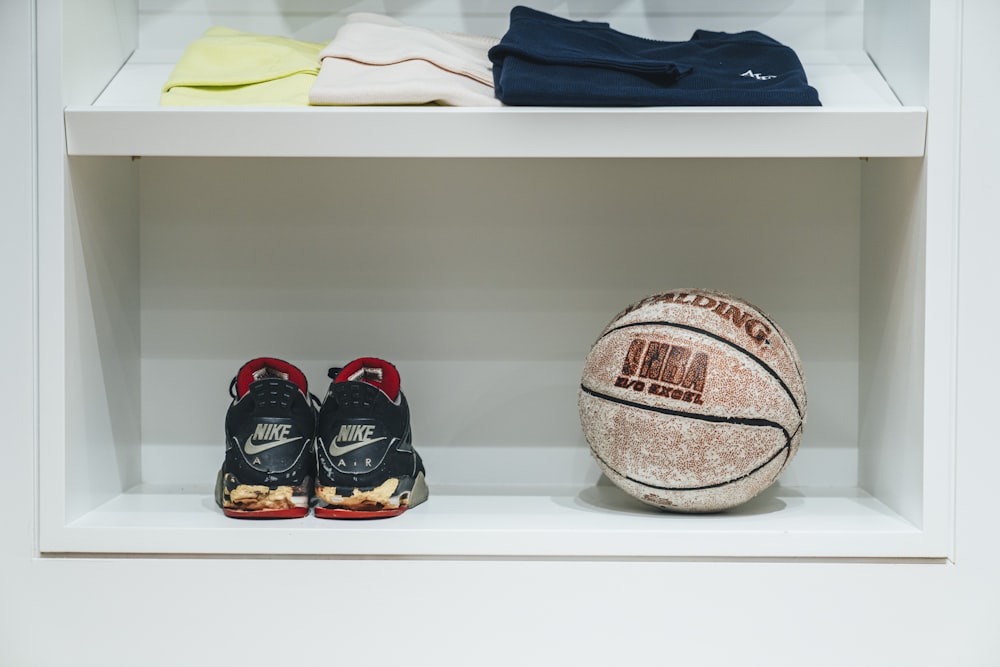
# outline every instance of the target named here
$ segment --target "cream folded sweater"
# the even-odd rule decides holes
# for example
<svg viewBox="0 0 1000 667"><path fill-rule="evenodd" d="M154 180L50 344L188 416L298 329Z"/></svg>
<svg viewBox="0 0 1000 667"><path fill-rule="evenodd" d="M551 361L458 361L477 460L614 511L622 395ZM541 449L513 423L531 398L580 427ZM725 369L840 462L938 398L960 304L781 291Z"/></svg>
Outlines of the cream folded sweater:
<svg viewBox="0 0 1000 667"><path fill-rule="evenodd" d="M334 38L320 53L321 68L308 95L311 105L397 105L438 104L456 106L501 106L494 94L492 67L486 52L500 40L490 37L437 31L404 24L388 16L368 13L354 13L349 16Z"/></svg>

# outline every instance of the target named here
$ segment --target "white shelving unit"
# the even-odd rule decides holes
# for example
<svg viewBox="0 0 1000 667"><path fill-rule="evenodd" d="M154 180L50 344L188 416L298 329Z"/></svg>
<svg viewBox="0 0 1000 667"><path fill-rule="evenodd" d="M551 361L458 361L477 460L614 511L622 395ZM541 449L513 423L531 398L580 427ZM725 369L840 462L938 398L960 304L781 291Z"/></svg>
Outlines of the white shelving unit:
<svg viewBox="0 0 1000 667"><path fill-rule="evenodd" d="M143 63L148 57L138 53L130 59L93 104L66 109L67 145L69 155L207 156L382 157L911 157L923 155L926 126L925 106L903 106L865 54L819 53L805 63L812 84L822 92L823 108L539 108L535 107L479 108L320 107L308 108L160 108L159 92L174 65Z"/></svg>
<svg viewBox="0 0 1000 667"><path fill-rule="evenodd" d="M797 48L825 105L820 108L584 109L322 108L160 108L156 97L175 53L210 22L310 37L331 25L329 9L306 2L292 13L262 0L247 9L188 1L180 9L149 2L93 12L88 22L119 26L121 58L92 58L63 64L65 147L40 158L54 178L41 214L41 473L62 483L41 497L40 546L47 553L709 558L946 558L950 555L953 407L935 398L952 380L955 254L949 122L955 91L947 76L957 47L949 33L927 29L957 20L945 2L795 2L749 14L730 1L713 3L683 21L718 30L746 22ZM801 348L810 390L810 418L799 456L779 485L739 510L712 516L665 515L632 502L600 481L576 422L575 395L583 358L593 337L618 309L650 292L686 286L714 287L742 295L770 310ZM370 353L397 361L412 406L417 447L427 461L432 494L429 503L392 521L346 525L311 519L270 523L227 521L214 506L209 487L222 454L221 427L229 378L246 358L263 354L286 357L304 369L319 394L325 366ZM503 11L489 17L439 3L402 16L455 30L503 30ZM598 15L639 29L645 10L628 4ZM679 8L665 5L645 26L665 24Z"/></svg>

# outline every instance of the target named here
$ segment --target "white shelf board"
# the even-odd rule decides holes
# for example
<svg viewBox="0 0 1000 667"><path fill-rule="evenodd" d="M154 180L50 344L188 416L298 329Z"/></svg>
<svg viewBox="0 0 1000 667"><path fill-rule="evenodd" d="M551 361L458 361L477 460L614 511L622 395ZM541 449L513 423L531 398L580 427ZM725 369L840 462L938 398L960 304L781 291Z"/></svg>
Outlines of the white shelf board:
<svg viewBox="0 0 1000 667"><path fill-rule="evenodd" d="M926 108L901 105L865 54L816 53L806 66L811 82L820 92L823 107L670 107L642 108L462 107L162 107L158 104L160 89L174 65L148 62L150 56L134 55L91 106L70 106L64 111L69 155L289 157L903 157L924 155Z"/></svg>
<svg viewBox="0 0 1000 667"><path fill-rule="evenodd" d="M614 487L601 484L544 493L537 490L477 491L434 488L430 500L396 518L367 521L336 521L309 517L291 520L253 521L226 518L214 503L210 489L165 485L140 485L46 536L41 547L47 553L214 554L342 556L615 557L675 558L702 557L762 558L783 557L932 558L922 531L858 488L814 489L775 486L745 505L725 513L709 515L670 514L639 503Z"/></svg>

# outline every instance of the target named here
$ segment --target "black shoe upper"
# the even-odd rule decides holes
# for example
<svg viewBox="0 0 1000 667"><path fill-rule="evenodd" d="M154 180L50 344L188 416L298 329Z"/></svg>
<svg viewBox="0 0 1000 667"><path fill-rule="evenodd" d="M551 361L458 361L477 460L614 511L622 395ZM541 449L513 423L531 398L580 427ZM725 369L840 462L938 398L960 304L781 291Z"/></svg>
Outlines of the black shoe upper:
<svg viewBox="0 0 1000 667"><path fill-rule="evenodd" d="M279 485L298 486L313 477L314 467L313 447L316 422L316 412L306 393L296 382L278 377L261 377L250 382L242 396L235 397L227 413L225 424L227 445L223 472L234 475L242 484L262 484L273 488Z"/></svg>
<svg viewBox="0 0 1000 667"><path fill-rule="evenodd" d="M317 483L323 486L369 488L380 485L389 478L414 477L423 470L422 461L413 448L408 405L404 394L395 386L395 400L391 399L380 387L367 381L345 379L339 369L331 370L334 380L320 410L317 428Z"/></svg>

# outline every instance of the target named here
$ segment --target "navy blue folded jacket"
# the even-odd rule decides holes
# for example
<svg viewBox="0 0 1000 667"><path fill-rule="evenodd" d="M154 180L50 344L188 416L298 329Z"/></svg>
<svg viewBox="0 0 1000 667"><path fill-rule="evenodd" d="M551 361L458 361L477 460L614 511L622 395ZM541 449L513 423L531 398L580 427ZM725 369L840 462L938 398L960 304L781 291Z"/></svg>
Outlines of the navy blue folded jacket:
<svg viewBox="0 0 1000 667"><path fill-rule="evenodd" d="M730 33L697 30L687 42L665 42L629 35L613 30L608 23L568 20L518 5L511 10L509 28L499 44L490 49L496 97L507 105L558 106L819 106L818 92L810 86L797 54L790 48L757 31Z"/></svg>

